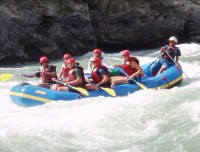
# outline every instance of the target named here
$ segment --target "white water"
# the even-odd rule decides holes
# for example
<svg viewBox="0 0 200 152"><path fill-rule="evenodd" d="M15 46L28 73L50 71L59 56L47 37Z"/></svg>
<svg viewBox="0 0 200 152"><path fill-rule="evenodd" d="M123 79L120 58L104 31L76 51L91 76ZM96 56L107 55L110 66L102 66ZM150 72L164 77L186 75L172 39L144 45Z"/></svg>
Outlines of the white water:
<svg viewBox="0 0 200 152"><path fill-rule="evenodd" d="M72 102L67 102L61 101L48 103L44 105L30 108L19 107L12 102L9 97L9 92L10 88L19 82L25 81L26 82L36 83L40 79L26 79L16 75L21 72L30 72L38 70L40 64L34 63L4 68L0 68L1 73L7 73L16 74L15 79L8 82L0 82L0 91L1 95L0 108L0 152L69 152L73 152L77 151L82 152L94 151L105 152L193 152L199 152L200 146L200 98L199 94L200 90L200 44L179 44L182 52L181 63L183 70L191 80L190 83L185 76L181 86L166 90L160 90L156 91L150 90L143 90L127 96L114 98L102 97L77 100ZM140 59L142 64L155 60L159 55L158 49L145 51L131 52ZM106 54L105 59L109 65L121 62L120 53L114 54ZM86 63L91 56L90 53L82 57L77 58L84 67L86 67ZM55 61L53 63L60 67L62 61Z"/></svg>

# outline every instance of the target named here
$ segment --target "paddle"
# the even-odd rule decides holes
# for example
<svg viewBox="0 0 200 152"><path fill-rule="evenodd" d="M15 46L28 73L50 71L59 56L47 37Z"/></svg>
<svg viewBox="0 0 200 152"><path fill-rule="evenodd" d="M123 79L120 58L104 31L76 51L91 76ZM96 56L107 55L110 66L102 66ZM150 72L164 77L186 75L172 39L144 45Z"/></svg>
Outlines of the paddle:
<svg viewBox="0 0 200 152"><path fill-rule="evenodd" d="M142 84L138 82L134 79L130 79L132 80L139 86L144 90L149 88L147 88L147 87ZM120 68L116 66L115 68L118 69L129 78L131 77L124 71Z"/></svg>
<svg viewBox="0 0 200 152"><path fill-rule="evenodd" d="M4 74L0 74L0 81L8 81L14 77L16 75L5 73Z"/></svg>
<svg viewBox="0 0 200 152"><path fill-rule="evenodd" d="M189 81L190 81L190 79L185 73L182 69L177 62L175 62L173 58L165 51L164 51L168 56L175 64L178 68L182 71Z"/></svg>
<svg viewBox="0 0 200 152"><path fill-rule="evenodd" d="M116 97L116 93L113 89L109 88L108 88L97 86L100 90L103 90L109 94L114 97ZM95 86L95 84L87 80L86 81L86 82L94 86Z"/></svg>
<svg viewBox="0 0 200 152"><path fill-rule="evenodd" d="M15 76L17 76L15 75L7 73L3 73L5 74L0 74L0 81L9 81L11 79ZM41 72L36 71L38 72L32 73L34 72L30 73L24 74L23 73L19 74L16 75L19 76L32 77L33 74L39 73Z"/></svg>
<svg viewBox="0 0 200 152"><path fill-rule="evenodd" d="M72 89L77 91L86 96L89 96L89 94L87 90L83 88L79 87L75 87L70 85L71 84L67 84L66 86ZM59 80L54 80L54 81L59 83L65 85L65 83Z"/></svg>
<svg viewBox="0 0 200 152"><path fill-rule="evenodd" d="M150 65L143 70L143 72L150 67L150 66L156 62L156 60L157 60L165 53L163 52L160 56L155 59Z"/></svg>

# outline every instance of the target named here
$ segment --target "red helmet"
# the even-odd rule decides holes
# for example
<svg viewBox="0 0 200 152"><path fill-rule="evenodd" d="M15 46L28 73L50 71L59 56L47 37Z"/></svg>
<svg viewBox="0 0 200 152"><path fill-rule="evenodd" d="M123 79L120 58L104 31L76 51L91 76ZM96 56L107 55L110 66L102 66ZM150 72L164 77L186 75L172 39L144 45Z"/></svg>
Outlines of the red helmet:
<svg viewBox="0 0 200 152"><path fill-rule="evenodd" d="M71 55L70 54L66 54L63 56L63 60L66 59L70 59L71 57Z"/></svg>
<svg viewBox="0 0 200 152"><path fill-rule="evenodd" d="M94 49L93 53L97 54L101 56L102 52L100 49Z"/></svg>
<svg viewBox="0 0 200 152"><path fill-rule="evenodd" d="M96 62L98 66L100 66L102 61L101 60L100 58L95 57L91 59L91 62Z"/></svg>
<svg viewBox="0 0 200 152"><path fill-rule="evenodd" d="M45 62L49 62L48 58L45 56L44 56L40 58L40 64L44 63Z"/></svg>
<svg viewBox="0 0 200 152"><path fill-rule="evenodd" d="M74 58L71 58L67 60L67 63L70 64L75 64L76 62Z"/></svg>
<svg viewBox="0 0 200 152"><path fill-rule="evenodd" d="M130 56L130 51L128 50L123 50L122 52L122 56Z"/></svg>

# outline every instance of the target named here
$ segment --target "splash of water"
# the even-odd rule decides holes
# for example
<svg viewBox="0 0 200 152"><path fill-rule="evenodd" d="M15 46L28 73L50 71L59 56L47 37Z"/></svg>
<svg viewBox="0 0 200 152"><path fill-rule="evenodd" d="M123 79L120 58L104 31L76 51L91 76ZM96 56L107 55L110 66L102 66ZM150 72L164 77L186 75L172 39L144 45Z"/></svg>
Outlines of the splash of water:
<svg viewBox="0 0 200 152"><path fill-rule="evenodd" d="M181 64L185 73L190 77L191 81L189 81L185 78L180 86L167 90L142 90L124 97L109 98L103 97L90 98L77 100L70 102L61 101L57 102L55 101L41 106L29 108L23 108L14 104L9 97L9 91L11 87L21 81L27 81L31 83L37 83L40 79L25 79L19 76L8 82L0 82L0 89L1 96L0 107L0 151L7 152L15 151L22 152L27 151L31 152L40 151L58 152L71 151L109 151L130 152L135 151L140 152L153 151L151 152L160 151L165 152L174 151L178 152L187 151L197 152L200 147L199 143L200 125L200 99L199 95L200 85L200 70L199 66L200 48L200 44L179 44L182 52ZM153 51L150 50L137 52L132 52L132 54L137 56L141 61L141 64L149 62L156 59L159 54L158 48ZM29 65L9 68L1 68L2 73L6 73L17 74L23 72L29 72L38 70L38 65L34 63ZM110 65L121 62L121 56L119 52L114 54L109 54L103 55ZM91 54L78 58L82 65L86 66ZM59 67L62 61L51 62Z"/></svg>

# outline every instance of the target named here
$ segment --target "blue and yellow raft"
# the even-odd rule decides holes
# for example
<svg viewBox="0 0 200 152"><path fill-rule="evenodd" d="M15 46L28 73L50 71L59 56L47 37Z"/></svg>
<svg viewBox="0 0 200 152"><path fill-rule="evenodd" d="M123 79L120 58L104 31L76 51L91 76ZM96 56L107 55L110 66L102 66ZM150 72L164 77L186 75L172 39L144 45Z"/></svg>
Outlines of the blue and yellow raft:
<svg viewBox="0 0 200 152"><path fill-rule="evenodd" d="M10 92L10 96L13 102L20 106L27 107L35 106L44 104L49 102L56 101L71 101L82 98L94 97L103 96L107 97L111 97L109 94L102 90L94 91L88 91L90 96L86 97L79 93L71 92L60 92L32 85L26 83L24 84L15 85ZM159 88L170 88L174 86L178 86L182 81L183 77L183 73L181 69L180 69L174 65L170 67L165 71L159 75L157 76L152 77L149 67L150 63L148 64L142 66L142 67L146 76L141 78L140 83L144 85L148 88L154 89ZM128 94L133 93L137 91L142 89L136 84L121 84L123 85L118 85L114 87L113 88L118 96L124 96Z"/></svg>

